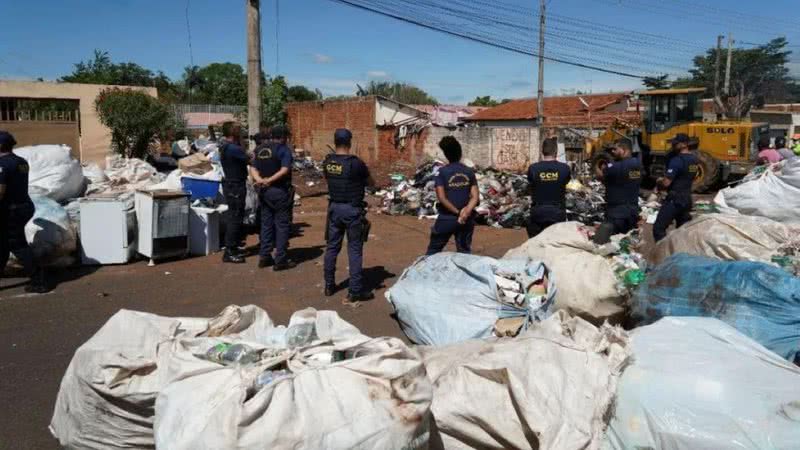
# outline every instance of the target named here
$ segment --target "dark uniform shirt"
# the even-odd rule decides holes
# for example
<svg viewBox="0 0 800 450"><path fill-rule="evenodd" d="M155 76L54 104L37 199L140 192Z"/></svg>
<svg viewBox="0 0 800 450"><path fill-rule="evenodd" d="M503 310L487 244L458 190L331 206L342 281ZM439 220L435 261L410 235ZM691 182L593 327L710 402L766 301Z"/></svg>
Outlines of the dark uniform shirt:
<svg viewBox="0 0 800 450"><path fill-rule="evenodd" d="M0 156L0 185L5 185L5 194L0 202L0 206L5 207L11 205L27 204L31 202L28 192L29 172L29 166L26 160L12 153L4 156Z"/></svg>
<svg viewBox="0 0 800 450"><path fill-rule="evenodd" d="M325 177L328 183L329 197L330 201L334 203L344 203L359 207L363 206L365 187L370 176L368 168L357 156L351 155L345 155L331 154L324 160L323 167Z"/></svg>
<svg viewBox="0 0 800 450"><path fill-rule="evenodd" d="M272 187L287 189L291 186L292 179L291 174L292 162L293 160L291 150L284 144L271 143L261 145L255 149L255 157L252 164L263 178L267 178L272 176L284 167L289 169L289 173L272 185Z"/></svg>
<svg viewBox="0 0 800 450"><path fill-rule="evenodd" d="M469 204L471 187L477 185L476 177L473 170L460 163L452 163L441 167L435 179L435 187L444 187L446 197L459 211ZM439 205L439 214L454 215L452 211L447 210L443 205Z"/></svg>
<svg viewBox="0 0 800 450"><path fill-rule="evenodd" d="M566 186L571 179L571 172L567 164L557 161L541 161L531 165L528 170L528 181L533 193L532 196L532 206L557 206L561 208L565 208L565 204Z"/></svg>
<svg viewBox="0 0 800 450"><path fill-rule="evenodd" d="M665 176L672 181L668 189L669 195L684 197L691 197L692 187L693 182L700 169L700 164L698 158L693 154L679 154L670 159Z"/></svg>
<svg viewBox="0 0 800 450"><path fill-rule="evenodd" d="M606 186L606 200L609 208L613 208L619 206L629 206L638 208L639 195L642 178L642 167L640 161L636 158L630 157L626 159L609 163L604 172L604 178Z"/></svg>
<svg viewBox="0 0 800 450"><path fill-rule="evenodd" d="M248 169L249 157L242 147L236 144L228 143L222 147L220 152L221 156L221 163L225 177L225 181L230 182L246 182L248 175Z"/></svg>

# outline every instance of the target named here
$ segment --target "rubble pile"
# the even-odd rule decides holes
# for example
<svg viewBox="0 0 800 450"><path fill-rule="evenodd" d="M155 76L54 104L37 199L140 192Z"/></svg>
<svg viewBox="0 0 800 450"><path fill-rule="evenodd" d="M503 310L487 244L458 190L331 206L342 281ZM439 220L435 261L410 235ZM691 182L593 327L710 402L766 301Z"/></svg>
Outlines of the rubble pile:
<svg viewBox="0 0 800 450"><path fill-rule="evenodd" d="M795 276L800 277L800 237L795 237L795 238L779 246L775 255L771 259L771 261Z"/></svg>

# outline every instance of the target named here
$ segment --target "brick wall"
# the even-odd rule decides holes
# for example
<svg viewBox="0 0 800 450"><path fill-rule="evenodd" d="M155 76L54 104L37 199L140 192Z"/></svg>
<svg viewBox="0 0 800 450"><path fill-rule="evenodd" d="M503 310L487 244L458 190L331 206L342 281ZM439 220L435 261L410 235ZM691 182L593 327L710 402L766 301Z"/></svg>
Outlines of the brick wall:
<svg viewBox="0 0 800 450"><path fill-rule="evenodd" d="M460 128L453 130L442 127L430 127L428 132L426 141L423 148L426 156L444 160L444 156L438 147L439 140L444 136L453 135L458 139L462 146L464 159L469 159L477 165L483 167L494 167L509 170L523 172L532 161L538 161L540 153L539 134L537 128L501 127L478 127Z"/></svg>
<svg viewBox="0 0 800 450"><path fill-rule="evenodd" d="M376 99L372 97L363 97L349 100L322 102L303 102L287 104L288 125L292 133L292 142L295 148L302 149L316 159L322 159L329 152L328 144L333 145L333 133L338 128L348 128L353 134L353 153L357 155L369 163L375 161L377 156L378 132L375 125L376 109Z"/></svg>

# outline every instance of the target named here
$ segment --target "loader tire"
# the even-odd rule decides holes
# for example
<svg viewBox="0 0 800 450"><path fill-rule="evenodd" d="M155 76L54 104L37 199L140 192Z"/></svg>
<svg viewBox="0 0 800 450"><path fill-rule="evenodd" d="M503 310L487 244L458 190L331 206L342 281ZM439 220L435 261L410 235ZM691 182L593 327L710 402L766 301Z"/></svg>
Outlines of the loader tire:
<svg viewBox="0 0 800 450"><path fill-rule="evenodd" d="M714 186L719 179L720 173L720 165L718 161L710 155L702 151L698 151L697 155L700 162L700 169L693 182L692 188L694 193L702 193L706 192Z"/></svg>

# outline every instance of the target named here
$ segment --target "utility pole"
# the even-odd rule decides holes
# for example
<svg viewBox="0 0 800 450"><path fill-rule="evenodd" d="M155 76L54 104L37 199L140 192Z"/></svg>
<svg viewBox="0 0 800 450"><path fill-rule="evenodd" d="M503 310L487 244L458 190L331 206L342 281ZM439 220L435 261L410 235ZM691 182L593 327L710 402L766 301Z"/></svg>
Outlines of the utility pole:
<svg viewBox="0 0 800 450"><path fill-rule="evenodd" d="M545 36L545 0L540 0L539 43L538 66L538 75L537 120L540 127L544 126L544 66Z"/></svg>
<svg viewBox="0 0 800 450"><path fill-rule="evenodd" d="M722 42L724 36L718 35L717 39L716 56L715 72L714 85L714 95L715 99L719 97L720 77Z"/></svg>
<svg viewBox="0 0 800 450"><path fill-rule="evenodd" d="M246 4L247 18L247 50L248 64L247 68L248 82L248 132L251 137L259 131L261 118L261 44L260 21L260 0L245 0ZM249 139L249 149L255 148L255 142Z"/></svg>
<svg viewBox="0 0 800 450"><path fill-rule="evenodd" d="M732 50L733 41L731 32L728 35L728 48L726 70L725 75L724 90L725 96L729 95L730 91L730 74L731 70Z"/></svg>

